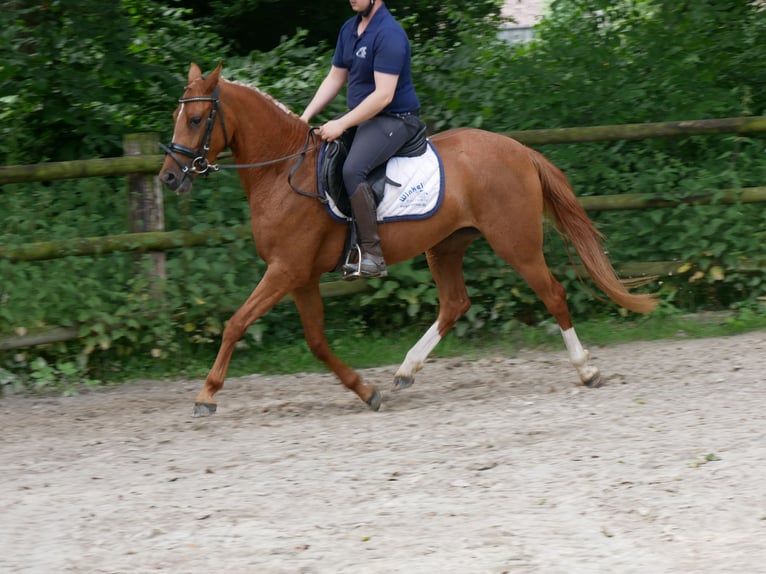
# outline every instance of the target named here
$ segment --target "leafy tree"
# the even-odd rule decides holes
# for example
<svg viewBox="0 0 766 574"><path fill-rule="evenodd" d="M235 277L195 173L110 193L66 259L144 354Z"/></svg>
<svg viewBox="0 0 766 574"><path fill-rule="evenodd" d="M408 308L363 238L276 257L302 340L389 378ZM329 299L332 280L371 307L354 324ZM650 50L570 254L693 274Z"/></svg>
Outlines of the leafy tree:
<svg viewBox="0 0 766 574"><path fill-rule="evenodd" d="M166 7L148 0L95 1L84 3L73 0L55 0L45 3L34 3L12 0L4 4L5 25L0 36L0 48L5 54L0 69L0 100L3 104L0 120L0 161L4 163L75 159L120 153L122 133L159 127L159 110L166 116L189 61L197 58L204 66L224 53L219 39L204 27L184 19L184 10Z"/></svg>
<svg viewBox="0 0 766 574"><path fill-rule="evenodd" d="M281 2L277 0L215 0L211 2L200 0L183 0L182 4L191 9L191 17L195 20L209 23L221 36L227 40L236 54L244 56L253 51L268 51L274 48L287 37L294 36L299 29L307 30L306 41L310 46L325 42L334 45L341 24L353 14L347 3L334 0L316 0L306 3ZM404 21L413 40L419 41L438 36L451 40L456 39L455 15L460 13L460 19L466 21L497 20L503 0L475 0L469 3L458 0L446 0L435 4L430 0L415 0L407 2L392 0L385 4L396 16Z"/></svg>
<svg viewBox="0 0 766 574"><path fill-rule="evenodd" d="M425 116L435 129L476 125L494 131L766 114L766 12L761 3L738 0L672 2L668 0L554 0L532 43L512 46L498 41L491 1L468 3L446 0L434 8L423 0L406 4L390 0L413 40L413 68ZM83 3L57 0L33 6L21 1L5 2L6 18L0 37L5 56L0 65L0 162L13 163L119 154L122 132L170 130L170 115L192 59L208 71L222 58L226 78L253 83L297 111L304 106L326 72L338 25L350 14L345 4L320 0L310 3L315 13L295 35L300 7L289 13L273 1L221 3L202 16L170 1L164 5L138 0ZM160 308L135 294L141 291L130 255L59 260L42 264L0 264L0 331L43 324L79 324L87 338L85 355L101 348L115 365L131 354L171 355L180 346L198 349L214 344L229 313L245 298L263 271L248 239L231 245L170 252L168 292ZM685 310L753 305L763 293L763 272L723 272L762 255L766 225L762 205L690 206L680 208L592 214L606 235L613 262L671 260L696 264L693 275L680 274L664 280L661 291L666 300ZM566 171L578 195L636 193L675 197L765 182L764 136L725 136L547 146L540 149ZM0 197L0 243L11 245L44 239L123 232L125 200L114 192L122 181L93 179L32 186L5 186ZM458 324L458 333L512 329L518 321L535 322L547 317L537 298L516 275L501 267L481 240L465 257L473 305L469 317ZM437 301L421 259L404 264L374 291L363 295L364 320L352 301L327 301L337 314L350 313L342 328L393 330L418 320L431 322ZM166 200L167 227L201 230L247 222L248 215L235 174L220 174L198 182L191 196ZM280 43L267 51L233 43L238 37L218 18L243 16L248 8L280 10ZM247 342L254 344L299 338L300 327L293 311L280 306L259 321ZM597 303L572 272L561 274L574 315L617 313L614 307ZM569 267L561 244L550 234L548 260L552 266ZM0 357L0 368L22 368L13 357ZM257 19L242 34L263 35ZM340 97L326 115L330 116L345 106ZM319 34L321 18L328 17L327 28Z"/></svg>
<svg viewBox="0 0 766 574"><path fill-rule="evenodd" d="M761 114L766 112L765 72L760 64L766 56L766 12L759 3L739 0L679 2L660 0L559 0L552 2L549 16L540 24L535 40L515 53L508 73L514 75L513 89L506 92L507 113L491 117L495 130L667 121ZM624 192L674 196L752 185L762 185L766 172L762 150L765 137L722 136L546 147L544 151L566 170L580 195ZM702 301L724 304L747 296L748 289L758 289L760 279L734 274L724 280L713 270L720 266L735 267L742 257L755 256L746 230L763 230L762 206L745 205L730 209L715 207L681 207L677 209L603 213L594 216L609 238L610 251L620 260L688 259L702 266L701 276L690 283L675 283L675 303L697 309Z"/></svg>
<svg viewBox="0 0 766 574"><path fill-rule="evenodd" d="M542 22L533 44L516 58L514 67L525 84L521 96L546 105L526 107L525 112L545 109L534 127L553 127L551 120L567 126L667 120L761 113L766 109L766 71L758 64L766 54L766 13L757 3L739 0L679 2L660 0L556 0L551 4L549 17Z"/></svg>

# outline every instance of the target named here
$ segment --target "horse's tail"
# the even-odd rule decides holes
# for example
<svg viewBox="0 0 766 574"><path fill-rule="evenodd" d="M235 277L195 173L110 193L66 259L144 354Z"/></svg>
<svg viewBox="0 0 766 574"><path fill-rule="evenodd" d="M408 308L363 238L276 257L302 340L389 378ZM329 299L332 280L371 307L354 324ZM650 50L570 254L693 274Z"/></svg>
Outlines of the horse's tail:
<svg viewBox="0 0 766 574"><path fill-rule="evenodd" d="M631 294L627 289L624 282L618 278L602 246L603 236L596 228L575 196L565 175L545 157L537 151L529 149L529 155L537 170L542 186L545 212L554 222L558 231L570 240L588 273L601 290L619 305L633 311L641 313L651 312L658 303L654 295L644 294Z"/></svg>

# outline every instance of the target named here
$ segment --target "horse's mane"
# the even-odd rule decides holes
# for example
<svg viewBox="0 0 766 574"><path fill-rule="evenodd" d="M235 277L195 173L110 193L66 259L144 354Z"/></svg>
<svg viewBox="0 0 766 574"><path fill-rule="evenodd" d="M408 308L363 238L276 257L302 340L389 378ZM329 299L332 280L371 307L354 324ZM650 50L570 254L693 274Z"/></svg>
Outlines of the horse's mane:
<svg viewBox="0 0 766 574"><path fill-rule="evenodd" d="M245 88L253 91L266 100L289 115L296 118L300 117L287 106L269 94L258 88L240 81L222 79L231 84Z"/></svg>

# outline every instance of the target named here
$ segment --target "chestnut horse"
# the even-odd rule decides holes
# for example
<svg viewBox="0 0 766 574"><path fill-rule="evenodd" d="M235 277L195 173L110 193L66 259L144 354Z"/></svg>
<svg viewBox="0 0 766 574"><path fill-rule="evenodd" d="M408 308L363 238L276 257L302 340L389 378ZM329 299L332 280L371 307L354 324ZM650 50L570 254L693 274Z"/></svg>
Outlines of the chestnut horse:
<svg viewBox="0 0 766 574"><path fill-rule="evenodd" d="M324 331L323 303L319 287L321 274L334 270L343 254L348 225L334 221L313 192L316 188L318 150L308 125L279 102L255 88L221 78L221 64L206 78L192 62L185 91L174 114L175 128L160 175L161 182L176 193L189 192L197 175L219 167L211 163L227 146L232 152L250 209L256 252L268 265L260 282L225 327L217 357L195 401L194 416L206 416L216 412L215 394L221 389L235 345L248 327L289 293L299 311L308 347L340 380L373 410L380 409L381 393L331 352ZM439 317L408 353L395 375L394 388L409 387L436 345L470 307L462 269L464 253L475 238L484 236L497 255L513 267L528 283L558 322L571 361L585 386L600 386L600 375L574 331L563 288L547 267L543 253L543 214L547 215L571 242L592 280L613 302L635 312L648 313L657 305L653 295L631 294L617 277L602 247L602 238L576 199L564 174L541 154L508 137L476 129L457 129L434 135L431 139L443 161L446 182L442 206L428 219L384 223L379 228L386 263L395 264L424 252L439 293Z"/></svg>

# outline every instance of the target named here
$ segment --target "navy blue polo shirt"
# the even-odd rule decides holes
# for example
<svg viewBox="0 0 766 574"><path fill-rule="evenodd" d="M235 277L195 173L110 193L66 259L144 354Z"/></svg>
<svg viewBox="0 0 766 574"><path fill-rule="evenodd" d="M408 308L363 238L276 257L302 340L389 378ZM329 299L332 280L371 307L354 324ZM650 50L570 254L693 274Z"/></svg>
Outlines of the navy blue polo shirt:
<svg viewBox="0 0 766 574"><path fill-rule="evenodd" d="M357 30L361 15L355 16L346 21L340 31L332 62L334 66L348 70L347 101L349 109L353 109L375 89L374 72L380 72L399 76L393 100L383 111L397 113L417 111L420 106L411 77L411 47L405 31L389 12L385 5L381 6L372 18L363 34L358 37Z"/></svg>

